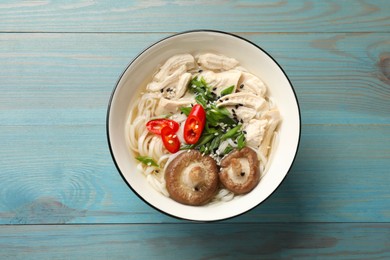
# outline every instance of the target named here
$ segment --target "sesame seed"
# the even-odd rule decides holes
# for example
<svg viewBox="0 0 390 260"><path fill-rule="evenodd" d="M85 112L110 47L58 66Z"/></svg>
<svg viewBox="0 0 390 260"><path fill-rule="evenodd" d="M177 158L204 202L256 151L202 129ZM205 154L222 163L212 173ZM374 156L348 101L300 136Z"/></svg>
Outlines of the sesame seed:
<svg viewBox="0 0 390 260"><path fill-rule="evenodd" d="M159 91L162 93L165 91L162 89Z"/></svg>
<svg viewBox="0 0 390 260"><path fill-rule="evenodd" d="M172 140L168 140L168 142L169 144L173 144L173 141Z"/></svg>
<svg viewBox="0 0 390 260"><path fill-rule="evenodd" d="M244 84L241 84L240 86L241 90L244 86Z"/></svg>
<svg viewBox="0 0 390 260"><path fill-rule="evenodd" d="M201 69L199 69L198 72L199 73L203 72L203 70Z"/></svg>
<svg viewBox="0 0 390 260"><path fill-rule="evenodd" d="M235 108L238 109L239 105L235 105Z"/></svg>

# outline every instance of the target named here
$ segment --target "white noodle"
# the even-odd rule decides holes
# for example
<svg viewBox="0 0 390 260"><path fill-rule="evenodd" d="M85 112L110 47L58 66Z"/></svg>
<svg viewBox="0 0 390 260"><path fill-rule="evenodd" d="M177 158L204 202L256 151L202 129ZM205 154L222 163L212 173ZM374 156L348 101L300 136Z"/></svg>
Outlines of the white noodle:
<svg viewBox="0 0 390 260"><path fill-rule="evenodd" d="M126 139L129 149L138 155L151 157L161 167L146 166L141 163L137 164L137 169L141 171L146 177L147 182L151 187L165 196L169 197L165 182L164 175L166 168L169 164L181 151L175 154L171 154L166 150L160 137L149 132L146 127L146 123L150 120L156 118L156 111L159 106L160 100L166 93L164 88L161 93L160 91L153 92L145 90L134 102L133 109L130 111L128 120L125 125ZM278 139L277 128L281 119L277 110L277 106L272 97L265 96L266 104L261 110L257 111L255 118L268 121L263 135L259 147L250 147L257 151L257 156L260 162L260 170L261 176L267 173L272 159L272 148L277 146ZM213 205L235 199L241 197L222 187L208 205ZM176 134L182 144L184 142L183 132L185 121L187 117L176 108L171 111L179 111L172 114L166 114L170 119L174 120L180 124L179 130ZM225 149L229 146L234 148L238 145L230 138L221 143L217 150L216 154L222 154ZM200 67L191 68L183 72L190 72L193 77L199 74L199 69L205 69ZM192 93L185 93L184 98L194 97ZM244 67L237 66L235 70L247 71ZM221 159L216 155L217 164ZM168 85L174 89L175 85ZM157 70L154 75L159 71Z"/></svg>

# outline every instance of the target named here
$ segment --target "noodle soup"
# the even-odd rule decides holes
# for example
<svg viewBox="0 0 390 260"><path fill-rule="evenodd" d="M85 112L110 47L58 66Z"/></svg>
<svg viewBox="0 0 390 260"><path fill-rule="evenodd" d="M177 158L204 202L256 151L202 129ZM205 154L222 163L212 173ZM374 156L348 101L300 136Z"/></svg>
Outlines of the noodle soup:
<svg viewBox="0 0 390 260"><path fill-rule="evenodd" d="M184 53L174 55L165 61L158 69L135 101L126 124L126 134L128 147L139 162L137 167L145 176L150 187L180 203L194 206L215 204L232 200L251 192L258 184L266 173L269 166L273 144L278 140L278 128L281 118L277 105L269 95L266 84L258 77L240 65L237 59L217 53Z"/></svg>

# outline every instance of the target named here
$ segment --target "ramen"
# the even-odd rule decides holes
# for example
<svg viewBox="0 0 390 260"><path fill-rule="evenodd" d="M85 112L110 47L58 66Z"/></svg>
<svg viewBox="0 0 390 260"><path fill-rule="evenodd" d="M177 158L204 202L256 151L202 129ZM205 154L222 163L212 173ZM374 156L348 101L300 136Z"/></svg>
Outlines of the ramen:
<svg viewBox="0 0 390 260"><path fill-rule="evenodd" d="M213 53L202 53L200 54L179 54L173 56L157 69L150 82L144 86L140 96L135 100L126 125L126 130L128 146L139 162L138 168L145 176L150 186L165 196L169 197L180 203L197 206L228 201L244 195L256 187L268 168L273 145L277 140L277 131L282 119L277 106L268 93L266 84L257 76L243 68L236 59Z"/></svg>

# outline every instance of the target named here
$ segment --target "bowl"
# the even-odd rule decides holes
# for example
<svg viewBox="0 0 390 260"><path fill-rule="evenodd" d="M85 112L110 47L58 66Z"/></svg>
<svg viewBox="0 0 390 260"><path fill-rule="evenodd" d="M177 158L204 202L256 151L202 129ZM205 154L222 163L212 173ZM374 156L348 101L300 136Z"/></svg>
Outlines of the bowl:
<svg viewBox="0 0 390 260"><path fill-rule="evenodd" d="M301 123L299 107L295 92L285 72L271 56L259 46L239 36L226 32L206 30L197 30L179 33L162 39L148 47L132 60L120 77L113 91L109 102L107 114L107 135L109 147L113 160L119 172L132 191L148 204L161 212L176 218L195 221L212 221L223 220L238 216L254 208L263 202L276 190L288 173L296 156L299 144ZM176 54L185 53L205 52L206 51L217 53L237 59L244 68L261 78L267 85L269 94L276 102L282 117L282 122L279 129L279 140L273 148L271 162L268 170L254 190L247 194L231 201L216 204L201 206L190 206L179 203L159 193L149 186L144 175L139 172L136 167L138 163L126 143L125 124L131 109L132 101L136 98L141 86L145 86L159 66L170 57Z"/></svg>

